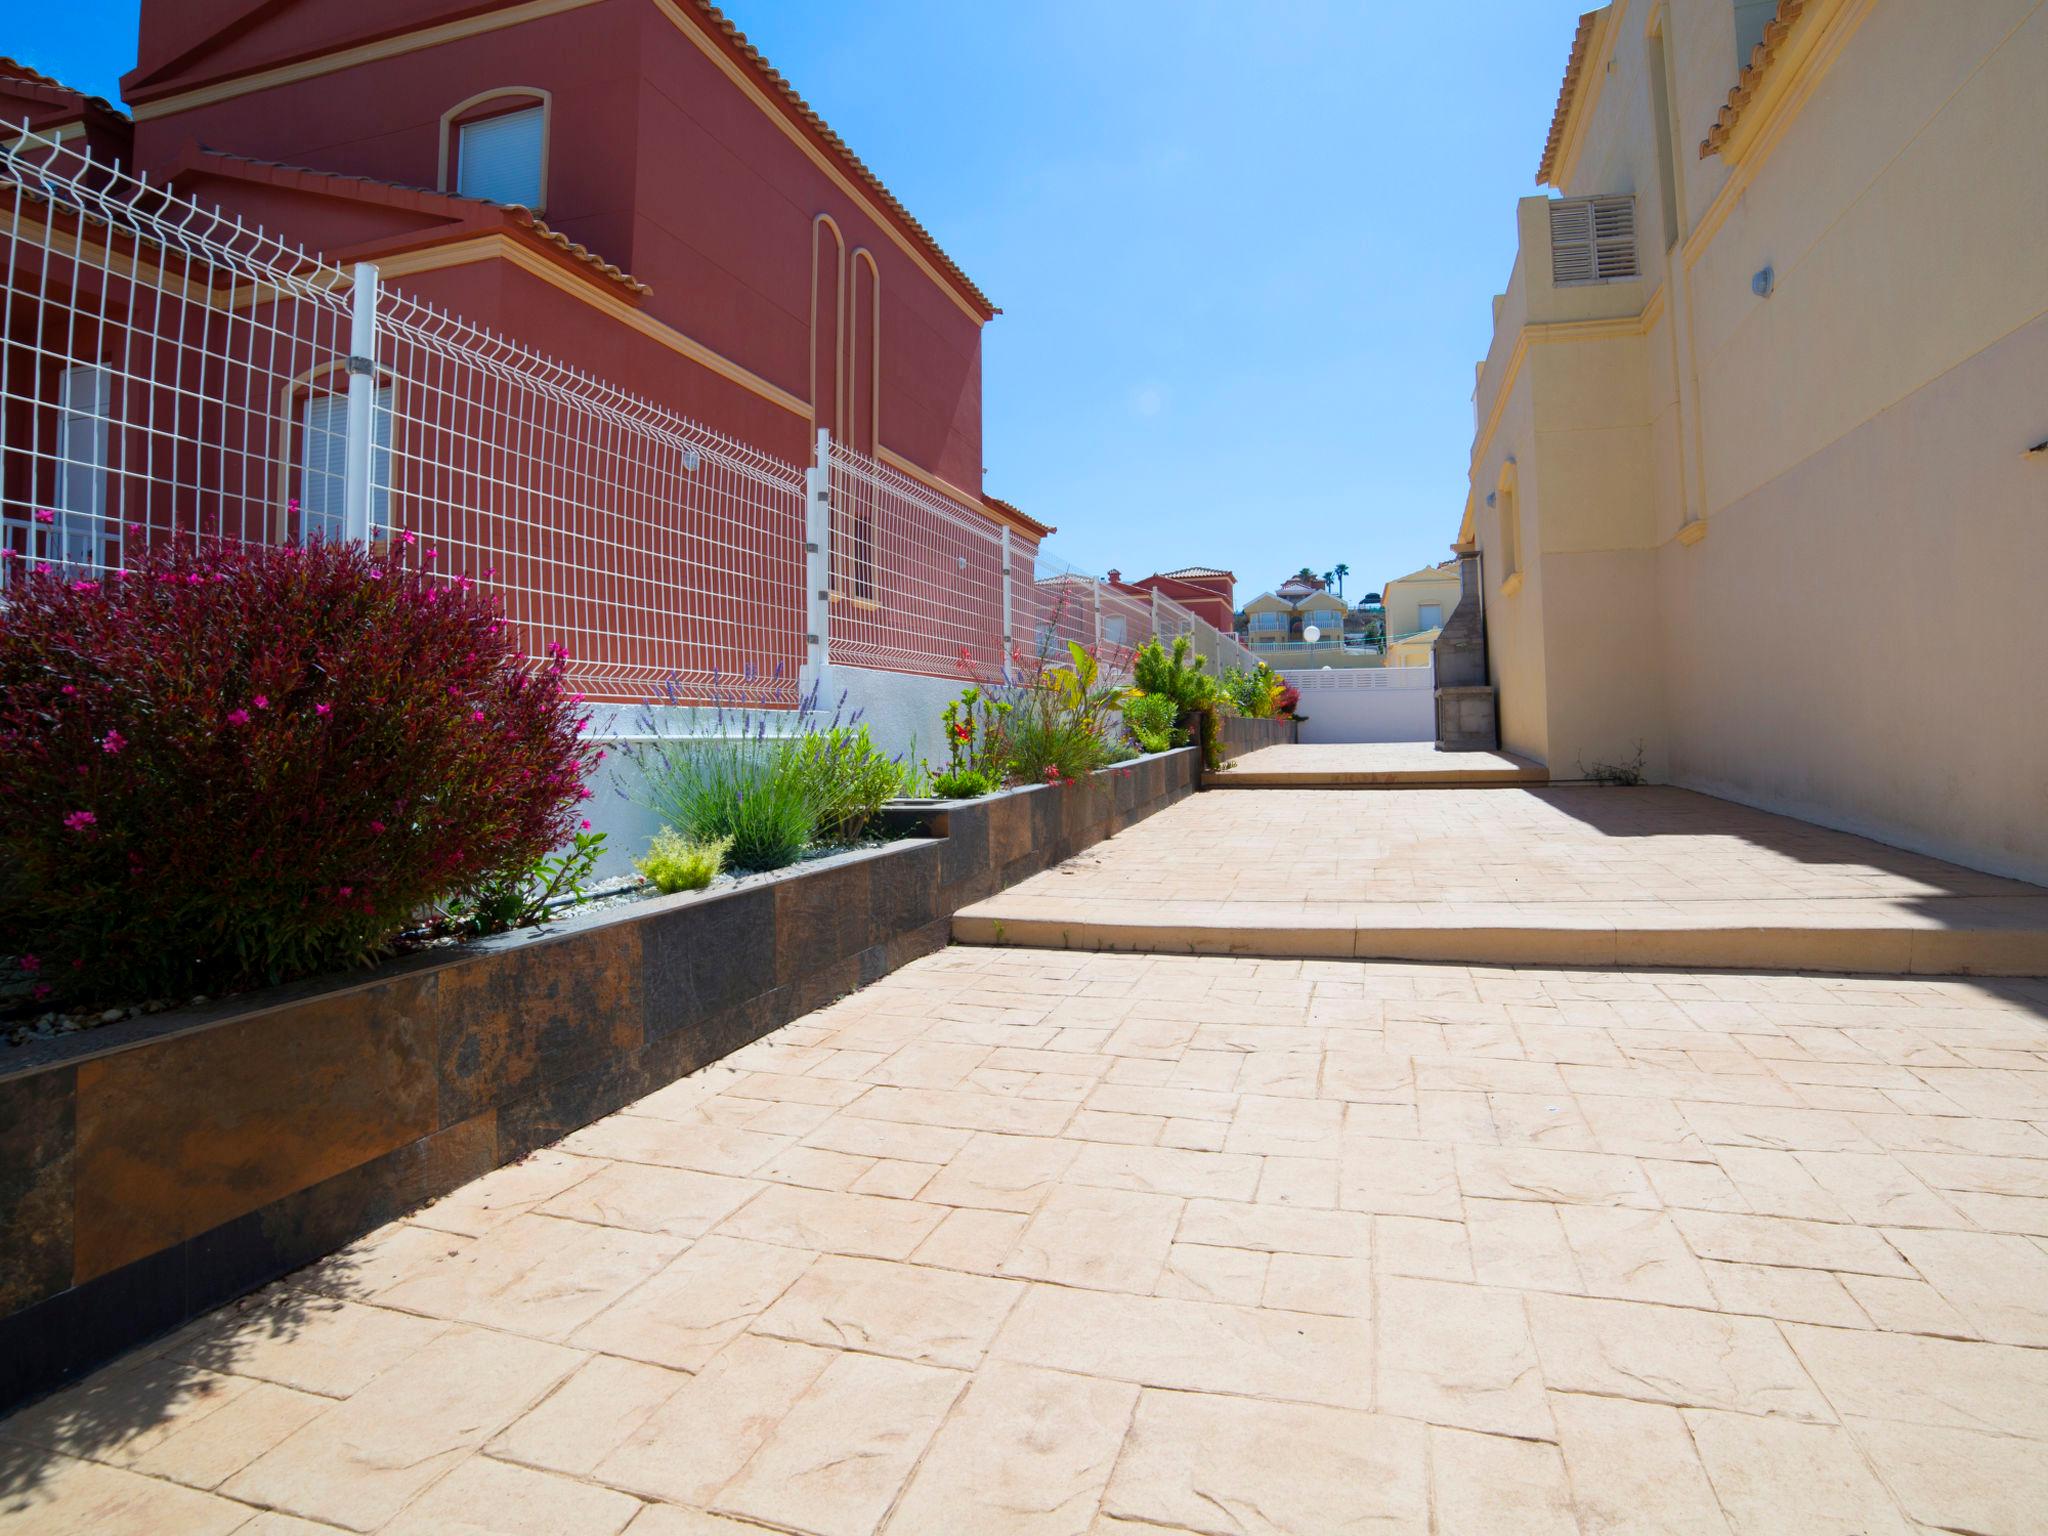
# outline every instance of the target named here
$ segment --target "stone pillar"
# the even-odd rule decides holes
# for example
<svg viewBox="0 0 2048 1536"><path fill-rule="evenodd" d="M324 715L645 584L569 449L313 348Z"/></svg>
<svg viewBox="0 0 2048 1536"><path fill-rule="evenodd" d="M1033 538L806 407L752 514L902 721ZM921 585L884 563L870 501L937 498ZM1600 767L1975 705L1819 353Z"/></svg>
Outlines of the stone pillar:
<svg viewBox="0 0 2048 1536"><path fill-rule="evenodd" d="M1459 550L1460 598L1433 647L1436 682L1436 745L1440 751L1496 750L1498 746L1497 699L1488 677L1481 562L1478 552Z"/></svg>

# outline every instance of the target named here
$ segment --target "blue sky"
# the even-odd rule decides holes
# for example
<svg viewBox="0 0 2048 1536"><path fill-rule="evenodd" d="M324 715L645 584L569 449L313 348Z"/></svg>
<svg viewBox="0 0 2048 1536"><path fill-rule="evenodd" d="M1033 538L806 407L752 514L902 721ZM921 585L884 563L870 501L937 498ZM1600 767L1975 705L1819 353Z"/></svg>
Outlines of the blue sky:
<svg viewBox="0 0 2048 1536"><path fill-rule="evenodd" d="M1042 0L1029 6L920 0L725 0L725 8L1005 311L985 332L986 488L1061 528L1053 544L1076 565L1135 576L1197 562L1236 570L1241 601L1300 567L1350 565L1350 595L1445 555L1463 504L1473 366L1490 337L1489 303L1513 261L1513 200L1529 193L1581 0L1482 0L1457 8L1387 1ZM133 55L135 0L70 0L15 17L0 33L0 48L72 84L112 96Z"/></svg>

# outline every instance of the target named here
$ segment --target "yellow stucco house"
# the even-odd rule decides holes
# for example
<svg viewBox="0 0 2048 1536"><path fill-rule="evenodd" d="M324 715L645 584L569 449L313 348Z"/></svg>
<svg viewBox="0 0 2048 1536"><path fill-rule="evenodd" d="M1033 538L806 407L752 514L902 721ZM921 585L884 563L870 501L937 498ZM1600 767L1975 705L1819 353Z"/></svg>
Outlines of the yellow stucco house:
<svg viewBox="0 0 2048 1536"><path fill-rule="evenodd" d="M1396 668L1428 666L1433 664L1433 652L1436 641L1442 632L1442 624L1388 642L1385 658L1385 666Z"/></svg>
<svg viewBox="0 0 2048 1536"><path fill-rule="evenodd" d="M2037 0L1618 0L1580 19L1537 180L1561 195L1517 205L1518 253L1477 378L1470 489L1457 547L1482 559L1487 647L1503 746L1547 764L1557 778L1644 751L1648 775L2030 879L2048 879L2048 252L2048 6Z"/></svg>
<svg viewBox="0 0 2048 1536"><path fill-rule="evenodd" d="M1390 666L1402 664L1392 660L1398 644L1419 642L1425 632L1439 630L1456 606L1461 585L1456 558L1440 564L1423 568L1386 582L1382 595Z"/></svg>

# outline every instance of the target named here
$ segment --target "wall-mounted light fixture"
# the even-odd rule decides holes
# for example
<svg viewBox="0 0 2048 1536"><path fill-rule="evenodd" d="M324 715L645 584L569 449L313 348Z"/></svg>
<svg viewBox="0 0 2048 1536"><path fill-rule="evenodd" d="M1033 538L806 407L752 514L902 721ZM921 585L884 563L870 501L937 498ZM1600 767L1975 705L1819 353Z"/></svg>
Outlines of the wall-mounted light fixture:
<svg viewBox="0 0 2048 1536"><path fill-rule="evenodd" d="M1760 298L1769 298L1773 292L1775 284L1775 275L1772 267L1767 265L1753 275L1751 284L1753 293Z"/></svg>

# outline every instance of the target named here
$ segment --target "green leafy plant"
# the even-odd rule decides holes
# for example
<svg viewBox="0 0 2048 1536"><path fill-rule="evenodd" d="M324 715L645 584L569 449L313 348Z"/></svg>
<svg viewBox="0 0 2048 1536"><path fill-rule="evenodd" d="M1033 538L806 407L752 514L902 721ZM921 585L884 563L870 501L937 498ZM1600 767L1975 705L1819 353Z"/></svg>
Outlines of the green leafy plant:
<svg viewBox="0 0 2048 1536"><path fill-rule="evenodd" d="M819 800L813 789L794 768L795 758L783 739L756 734L737 739L671 740L659 754L645 754L648 802L664 822L694 842L725 841L733 865L762 872L794 864L819 833Z"/></svg>
<svg viewBox="0 0 2048 1536"><path fill-rule="evenodd" d="M957 700L949 702L942 712L943 731L948 747L948 772L972 771L988 777L992 784L1001 783L1010 755L1010 725L1014 704L977 684L965 688Z"/></svg>
<svg viewBox="0 0 2048 1536"><path fill-rule="evenodd" d="M1232 668L1225 670L1222 679L1222 691L1238 714L1250 718L1271 718L1277 713L1278 701L1284 685L1276 673L1263 661L1250 670Z"/></svg>
<svg viewBox="0 0 2048 1536"><path fill-rule="evenodd" d="M1193 652L1189 636L1177 636L1170 654L1156 638L1146 643L1135 656L1133 674L1136 690L1143 695L1158 695L1171 701L1178 726L1188 733L1188 739L1200 739L1205 766L1213 770L1223 767L1222 743L1217 725L1224 695L1219 680L1205 672L1206 658Z"/></svg>
<svg viewBox="0 0 2048 1536"><path fill-rule="evenodd" d="M1176 744L1173 739L1178 727L1174 702L1162 694L1133 693L1125 697L1122 707L1123 718L1132 735L1146 752L1164 752ZM1183 733L1181 740L1184 745L1186 739Z"/></svg>
<svg viewBox="0 0 2048 1536"><path fill-rule="evenodd" d="M1080 643L1068 642L1069 663L1042 667L1022 690L1009 720L1009 771L1015 781L1058 783L1075 781L1107 764L1111 745L1109 721L1117 706L1118 689L1102 681L1097 657Z"/></svg>
<svg viewBox="0 0 2048 1536"><path fill-rule="evenodd" d="M907 777L903 764L875 747L865 725L835 725L789 739L784 748L794 759L784 769L804 780L818 799L817 835L821 841L843 844L859 840L887 800L903 792Z"/></svg>
<svg viewBox="0 0 2048 1536"><path fill-rule="evenodd" d="M524 869L491 876L455 896L449 904L449 917L478 935L489 935L544 922L551 908L583 900L594 869L602 855L606 834L586 830L576 833L571 844L556 854L543 856Z"/></svg>
<svg viewBox="0 0 2048 1536"><path fill-rule="evenodd" d="M730 843L725 839L702 842L693 841L669 828L663 828L652 840L646 855L634 861L635 867L662 895L704 889L721 873Z"/></svg>
<svg viewBox="0 0 2048 1536"><path fill-rule="evenodd" d="M998 787L998 780L984 771L973 768L950 768L930 777L930 788L934 796L945 799L965 799L978 798L991 793Z"/></svg>

